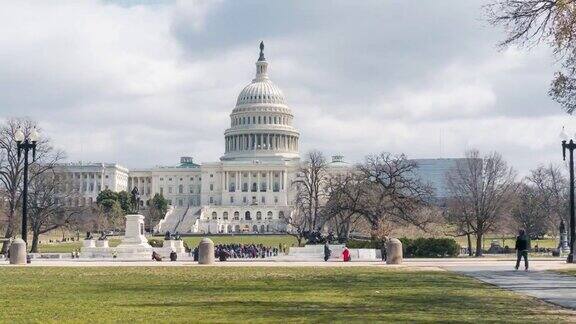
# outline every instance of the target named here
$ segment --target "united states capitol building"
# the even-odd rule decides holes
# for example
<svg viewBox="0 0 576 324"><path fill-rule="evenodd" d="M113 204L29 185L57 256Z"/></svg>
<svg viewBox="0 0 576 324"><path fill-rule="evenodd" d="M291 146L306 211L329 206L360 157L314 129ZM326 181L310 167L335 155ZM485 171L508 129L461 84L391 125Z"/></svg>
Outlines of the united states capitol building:
<svg viewBox="0 0 576 324"><path fill-rule="evenodd" d="M295 194L292 184L300 167L299 141L300 133L293 125L294 115L279 87L270 80L268 73L269 64L265 58L262 43L254 78L239 94L235 106L230 115L230 126L224 132L225 141L224 153L218 162L196 164L191 157L181 157L179 165L130 170L115 163L73 163L61 165L61 171L76 182L82 193L82 198L69 204L82 205L94 203L99 192L105 189L116 191L138 189L143 203L158 193L169 201L170 207L166 215L154 229L159 232L200 233L270 233L286 231L286 224L283 218L289 216L293 209L292 204ZM424 166L419 175L438 189L436 193L442 196L444 173L457 159L425 159L416 161ZM351 167L341 156L334 156L329 164L329 171L334 172Z"/></svg>

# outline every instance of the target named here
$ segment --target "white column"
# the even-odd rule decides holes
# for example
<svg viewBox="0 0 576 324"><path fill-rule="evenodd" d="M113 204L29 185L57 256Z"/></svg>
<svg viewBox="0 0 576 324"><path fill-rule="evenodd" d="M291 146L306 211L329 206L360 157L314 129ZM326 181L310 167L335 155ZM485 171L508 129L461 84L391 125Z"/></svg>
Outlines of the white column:
<svg viewBox="0 0 576 324"><path fill-rule="evenodd" d="M236 172L236 185L235 189L237 189L234 191L238 192L240 187L240 172L238 172L240 171Z"/></svg>

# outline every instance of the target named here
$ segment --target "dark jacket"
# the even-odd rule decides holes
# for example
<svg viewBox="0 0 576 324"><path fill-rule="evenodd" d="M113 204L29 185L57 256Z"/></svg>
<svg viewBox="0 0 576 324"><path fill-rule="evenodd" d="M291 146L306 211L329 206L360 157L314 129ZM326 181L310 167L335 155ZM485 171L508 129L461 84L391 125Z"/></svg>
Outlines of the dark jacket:
<svg viewBox="0 0 576 324"><path fill-rule="evenodd" d="M528 250L529 246L529 240L527 236L525 235L521 236L518 236L516 240L515 247L516 250L519 251L523 251Z"/></svg>

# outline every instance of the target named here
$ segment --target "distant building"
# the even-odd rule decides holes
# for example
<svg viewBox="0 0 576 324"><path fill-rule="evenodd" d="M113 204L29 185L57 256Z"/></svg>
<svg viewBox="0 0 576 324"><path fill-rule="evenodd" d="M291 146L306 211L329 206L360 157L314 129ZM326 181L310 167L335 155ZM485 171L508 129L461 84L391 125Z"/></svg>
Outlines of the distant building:
<svg viewBox="0 0 576 324"><path fill-rule="evenodd" d="M286 224L282 219L293 212L294 190L290 185L295 179L300 166L299 145L299 132L293 125L294 116L282 91L268 78L268 65L261 46L260 56L256 64L255 78L240 92L230 116L230 127L224 131L225 141L224 153L218 162L196 164L191 157L181 157L179 165L130 170L117 164L95 163L74 163L59 165L60 173L81 192L82 198L67 203L78 206L94 203L100 191L107 189L115 191L138 189L143 204L156 194L162 194L169 202L171 208L155 230L160 232L199 233L271 233L286 230ZM437 188L438 195L445 195L444 175L453 164L454 159L418 159L419 175ZM336 154L328 164L330 173L346 172L354 166L344 161L342 156Z"/></svg>
<svg viewBox="0 0 576 324"><path fill-rule="evenodd" d="M464 161L466 158L437 158L433 159L413 159L412 161L416 162L418 167L416 173L423 181L431 185L434 190L435 198L442 199L447 198L449 194L447 184L447 176L449 172L455 168L460 161Z"/></svg>

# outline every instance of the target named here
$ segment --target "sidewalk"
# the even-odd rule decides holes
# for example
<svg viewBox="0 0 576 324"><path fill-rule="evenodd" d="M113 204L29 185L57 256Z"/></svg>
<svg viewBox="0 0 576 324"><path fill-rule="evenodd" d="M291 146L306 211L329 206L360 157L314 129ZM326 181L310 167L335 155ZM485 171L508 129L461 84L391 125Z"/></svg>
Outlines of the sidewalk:
<svg viewBox="0 0 576 324"><path fill-rule="evenodd" d="M445 269L466 275L496 286L522 294L528 295L566 308L576 309L576 276L565 275L545 270L575 267L571 265L539 262L535 261L535 269L528 272L521 270L517 271L513 270L513 263L507 264L493 264L492 266L478 265L464 265L444 266Z"/></svg>

